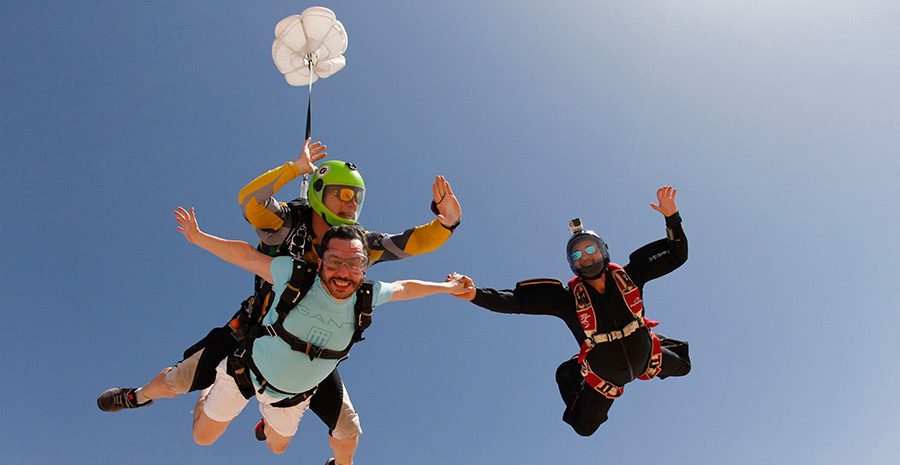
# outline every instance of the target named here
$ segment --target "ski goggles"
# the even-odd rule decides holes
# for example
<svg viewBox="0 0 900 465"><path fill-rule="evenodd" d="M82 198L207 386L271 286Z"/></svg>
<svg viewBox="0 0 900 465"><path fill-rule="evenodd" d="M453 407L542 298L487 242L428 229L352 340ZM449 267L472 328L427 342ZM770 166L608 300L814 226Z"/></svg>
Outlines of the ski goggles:
<svg viewBox="0 0 900 465"><path fill-rule="evenodd" d="M349 272L354 275L359 276L363 275L367 269L368 261L368 257L359 254L349 258L342 258L326 252L322 259L322 263L325 268L334 272L339 271L343 266L347 267Z"/></svg>
<svg viewBox="0 0 900 465"><path fill-rule="evenodd" d="M581 250L575 250L570 254L572 261L576 261L581 259L585 255L595 255L598 251L598 247L595 245L590 245Z"/></svg>
<svg viewBox="0 0 900 465"><path fill-rule="evenodd" d="M364 190L360 188L347 186L334 185L325 187L325 195L333 195L343 202L347 202L354 201L358 204L362 204L364 197Z"/></svg>

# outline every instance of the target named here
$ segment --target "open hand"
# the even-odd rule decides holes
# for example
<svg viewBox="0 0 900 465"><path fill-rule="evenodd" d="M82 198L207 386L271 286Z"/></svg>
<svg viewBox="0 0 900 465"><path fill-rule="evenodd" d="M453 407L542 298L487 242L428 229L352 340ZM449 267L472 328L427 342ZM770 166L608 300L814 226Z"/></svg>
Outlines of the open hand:
<svg viewBox="0 0 900 465"><path fill-rule="evenodd" d="M437 217L442 224L447 227L451 227L457 224L461 218L461 208L458 200L454 194L451 186L444 176L438 175L435 179L433 186L433 190L434 202L438 211Z"/></svg>
<svg viewBox="0 0 900 465"><path fill-rule="evenodd" d="M310 144L311 139L306 139L302 149L298 158L294 163L299 169L302 174L312 174L316 169L315 163L326 157L328 155L325 151L327 147L319 141Z"/></svg>
<svg viewBox="0 0 900 465"><path fill-rule="evenodd" d="M658 204L651 203L650 206L655 210L667 217L672 215L678 211L675 201L675 197L677 192L673 186L662 186L657 191Z"/></svg>
<svg viewBox="0 0 900 465"><path fill-rule="evenodd" d="M179 206L173 213L178 224L178 231L181 232L189 243L194 244L196 239L201 233L196 218L193 207L188 211Z"/></svg>

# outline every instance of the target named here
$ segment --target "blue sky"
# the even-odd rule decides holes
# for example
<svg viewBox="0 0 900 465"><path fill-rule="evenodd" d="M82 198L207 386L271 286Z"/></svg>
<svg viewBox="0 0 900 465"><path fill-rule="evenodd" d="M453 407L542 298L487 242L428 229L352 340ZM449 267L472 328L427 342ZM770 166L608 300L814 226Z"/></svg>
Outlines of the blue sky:
<svg viewBox="0 0 900 465"><path fill-rule="evenodd" d="M446 296L382 306L367 340L341 368L364 427L357 463L494 464L611 463L649 458L674 464L895 463L893 444L898 436L898 251L896 244L900 133L899 5L889 2L666 1L658 2L320 2L334 10L350 34L346 69L314 85L314 135L329 145L329 157L357 162L369 187L361 220L370 229L395 232L429 220L430 184L437 173L447 176L463 205L463 224L448 244L433 254L372 269L372 279L440 279L450 271L469 273L479 286L505 288L530 277L570 277L563 253L567 219L577 216L607 239L614 261L664 234L662 218L648 206L660 184L675 184L692 252L683 268L646 286L644 301L662 333L691 341L693 372L685 378L631 384L594 437L579 438L563 423L553 375L556 365L578 350L563 324L553 318L498 315ZM195 206L203 229L226 237L255 240L236 203L237 190L258 174L295 157L302 141L307 91L286 85L272 63L270 51L276 21L314 4L291 2L32 2L6 3L0 23L0 107L2 296L8 325L0 358L6 371L0 390L0 455L7 464L113 463L322 463L329 455L325 429L310 414L284 457L275 457L249 433L259 414L252 403L216 445L197 447L189 434L194 395L110 415L96 410L95 397L108 386L142 384L213 327L222 324L250 290L251 276L189 245L178 235L170 211L178 205ZM291 183L279 198L293 198L299 186Z"/></svg>

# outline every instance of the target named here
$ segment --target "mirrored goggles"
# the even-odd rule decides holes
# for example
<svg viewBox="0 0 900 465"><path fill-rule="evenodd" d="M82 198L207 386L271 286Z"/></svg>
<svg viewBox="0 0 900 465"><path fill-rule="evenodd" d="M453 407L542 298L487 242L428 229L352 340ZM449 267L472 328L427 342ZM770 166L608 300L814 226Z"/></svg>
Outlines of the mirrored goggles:
<svg viewBox="0 0 900 465"><path fill-rule="evenodd" d="M581 259L585 255L593 255L597 253L598 249L596 245L590 245L581 250L576 250L571 253L571 257L572 261L576 261Z"/></svg>
<svg viewBox="0 0 900 465"><path fill-rule="evenodd" d="M332 254L326 253L322 259L322 263L325 268L331 271L339 271L343 266L347 266L349 272L355 275L359 276L365 273L368 263L368 257L361 255L355 255L349 258L342 258Z"/></svg>
<svg viewBox="0 0 900 465"><path fill-rule="evenodd" d="M364 197L364 190L358 187L342 186L333 185L333 186L325 186L325 195L333 195L343 202L347 202L354 201L358 204L362 204Z"/></svg>

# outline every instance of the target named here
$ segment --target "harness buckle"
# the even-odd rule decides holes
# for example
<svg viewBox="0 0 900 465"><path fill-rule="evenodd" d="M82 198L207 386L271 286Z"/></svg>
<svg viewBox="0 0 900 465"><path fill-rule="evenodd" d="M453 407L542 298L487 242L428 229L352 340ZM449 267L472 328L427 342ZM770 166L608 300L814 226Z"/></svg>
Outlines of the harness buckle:
<svg viewBox="0 0 900 465"><path fill-rule="evenodd" d="M307 342L307 344L305 352L309 357L312 362L316 358L320 358L323 348L319 347Z"/></svg>
<svg viewBox="0 0 900 465"><path fill-rule="evenodd" d="M277 334L275 330L272 326L273 325L265 325L263 327L267 334L272 337L277 337Z"/></svg>

